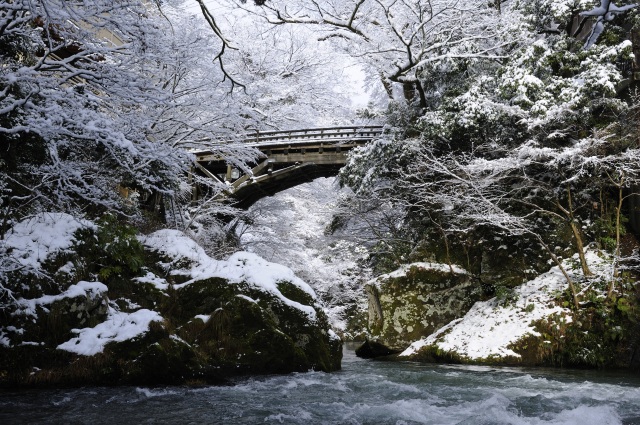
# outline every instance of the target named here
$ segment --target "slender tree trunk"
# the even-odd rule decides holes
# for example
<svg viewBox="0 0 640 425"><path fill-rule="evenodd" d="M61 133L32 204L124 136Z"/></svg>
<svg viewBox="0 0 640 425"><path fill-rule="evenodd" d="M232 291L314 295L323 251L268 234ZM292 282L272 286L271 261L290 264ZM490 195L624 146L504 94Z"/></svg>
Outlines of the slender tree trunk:
<svg viewBox="0 0 640 425"><path fill-rule="evenodd" d="M576 241L576 246L580 260L582 271L584 276L591 276L594 274L590 270L587 263L586 258L584 254L584 247L582 239L579 228L574 221L571 221L570 224L574 237Z"/></svg>
<svg viewBox="0 0 640 425"><path fill-rule="evenodd" d="M415 82L415 84L416 88L419 95L420 101L420 107L422 108L426 108L427 106L426 95L422 86L421 82L419 80Z"/></svg>
<svg viewBox="0 0 640 425"><path fill-rule="evenodd" d="M593 275L588 266L584 252L584 246L580 230L576 224L572 202L572 196L570 187L568 185L567 189L568 209L562 208L558 201L558 204L567 216L569 220L571 229L573 233L576 242L576 246L578 253L583 273L583 275L587 277Z"/></svg>
<svg viewBox="0 0 640 425"><path fill-rule="evenodd" d="M448 239L446 233L442 227L438 225L438 227L441 233L442 233L443 239L445 246L446 261L447 261L450 271L453 275L454 271L451 260Z"/></svg>
<svg viewBox="0 0 640 425"><path fill-rule="evenodd" d="M620 249L621 227L621 213L623 201L623 190L622 185L618 185L618 203L616 209L616 245L613 264L613 273L611 281L608 290L607 298L611 298L613 293L614 289L615 282L618 277L618 264L620 256Z"/></svg>
<svg viewBox="0 0 640 425"><path fill-rule="evenodd" d="M533 235L537 238L539 242L548 253L552 259L556 264L567 281L572 295L574 306L577 311L580 307L579 302L579 297L575 286L572 279L562 265L560 260L543 240L540 236L534 233Z"/></svg>

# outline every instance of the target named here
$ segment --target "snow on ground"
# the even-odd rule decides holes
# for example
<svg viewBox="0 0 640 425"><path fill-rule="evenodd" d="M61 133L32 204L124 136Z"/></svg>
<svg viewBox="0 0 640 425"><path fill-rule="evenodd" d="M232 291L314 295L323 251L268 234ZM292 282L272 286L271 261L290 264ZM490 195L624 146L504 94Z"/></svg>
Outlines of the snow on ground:
<svg viewBox="0 0 640 425"><path fill-rule="evenodd" d="M141 335L148 331L149 325L152 321L162 321L163 319L157 312L146 309L142 309L131 313L120 312L110 307L108 317L106 321L92 328L74 329L71 331L79 335L60 345L56 348L63 350L86 356L94 355L103 351L106 344L110 342L120 342L132 339Z"/></svg>
<svg viewBox="0 0 640 425"><path fill-rule="evenodd" d="M429 336L413 343L399 356L410 356L426 346L435 345L441 350L454 352L470 359L482 359L492 356L504 357L508 356L519 357L521 356L507 347L528 334L539 336L530 323L557 314L564 315L567 322L571 321L570 310L557 305L555 299L558 291L564 291L568 284L558 266L515 289L517 300L510 305L500 306L496 298L483 302L477 302L463 318L455 320ZM607 276L607 264L593 252L588 251L586 255L591 268L598 275ZM575 258L564 261L563 266L568 270L575 262Z"/></svg>
<svg viewBox="0 0 640 425"><path fill-rule="evenodd" d="M277 287L278 282L287 281L297 286L315 299L316 295L313 289L301 279L297 277L291 269L285 266L267 261L256 254L245 252L238 252L234 254L227 260L215 260L208 256L204 249L181 231L169 229L164 229L139 238L142 243L149 248L173 258L172 273L178 275L187 275L192 278L183 284L174 286L178 289L195 281L211 278L221 278L226 279L233 283L245 282L275 295L285 304L304 312L311 320L315 320L316 313L314 308L286 298ZM148 280L154 279L147 275Z"/></svg>
<svg viewBox="0 0 640 425"><path fill-rule="evenodd" d="M82 227L95 228L94 224L89 221L75 218L69 214L61 213L40 213L31 218L22 221L14 225L12 229L4 237L2 243L11 256L24 266L35 269L39 269L41 264L52 254L70 248L75 240L73 233Z"/></svg>

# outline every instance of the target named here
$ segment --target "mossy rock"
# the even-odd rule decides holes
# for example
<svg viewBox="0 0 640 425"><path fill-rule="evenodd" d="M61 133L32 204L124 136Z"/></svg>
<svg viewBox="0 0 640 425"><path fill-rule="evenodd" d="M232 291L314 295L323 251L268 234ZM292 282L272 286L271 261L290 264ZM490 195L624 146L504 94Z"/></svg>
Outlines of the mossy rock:
<svg viewBox="0 0 640 425"><path fill-rule="evenodd" d="M125 243L115 253L97 246L93 229L82 229L73 248L45 261L44 268L54 279L44 280L34 275L16 275L15 286L27 288L16 294L36 304L35 314L16 314L17 304L3 310L5 319L0 326L1 336L9 341L10 347L0 346L0 387L78 385L220 383L230 377L245 374L285 373L310 370L334 371L340 369L343 342L332 333L325 314L312 296L293 283L284 280L277 283L277 291L272 292L246 282L231 282L222 278L202 279L177 288L177 284L191 279L190 275L176 276L171 271L187 264L150 252L141 255L136 245L130 254L137 259L144 257L145 264L129 264ZM56 348L74 337L72 330L96 326L105 320L110 305L126 313L146 308L160 314L163 322L151 322L147 331L130 340L108 343L101 353L90 356L77 355ZM69 282L92 281L102 271L107 292L97 291L91 295L64 298L49 302L37 301L44 295L60 296L69 286ZM148 272L164 277L168 284L167 289L160 289L152 284L139 282L136 278ZM57 271L63 266L70 271Z"/></svg>
<svg viewBox="0 0 640 425"><path fill-rule="evenodd" d="M142 385L175 384L181 384L188 380L203 377L202 368L196 353L190 345L171 336L160 322L152 322L147 333L138 338L115 344L110 344L104 352L114 359L114 376L118 376L118 383ZM222 377L216 376L206 376L204 380L208 382L214 382Z"/></svg>
<svg viewBox="0 0 640 425"><path fill-rule="evenodd" d="M540 336L530 335L517 342L511 348L522 356L522 364L582 368L604 368L639 369L634 363L638 361L638 352L640 352L640 339L638 335L640 327L637 315L637 301L628 304L634 307L631 315L626 309L620 310L617 302L611 301L607 303L597 303L573 313L572 321L566 323L555 316L536 322L535 327Z"/></svg>
<svg viewBox="0 0 640 425"><path fill-rule="evenodd" d="M373 338L392 349L404 349L412 342L432 333L449 322L464 315L474 303L483 296L480 287L470 275L459 271L451 272L446 266L424 267L420 264L409 266L405 273L385 275L367 286L369 297L369 330Z"/></svg>
<svg viewBox="0 0 640 425"><path fill-rule="evenodd" d="M110 299L114 300L123 299L129 300L140 308L161 311L164 306L170 303L170 296L165 292L158 289L151 283L142 283L135 281L135 277L114 276L106 282ZM127 311L132 309L125 305L123 305L120 310Z"/></svg>
<svg viewBox="0 0 640 425"><path fill-rule="evenodd" d="M198 347L205 357L219 362L222 369L235 368L247 373L278 373L313 369L327 371L340 369L341 343L330 338L328 321L321 309L315 308L315 321L311 320L304 312L284 302L275 295L244 283L231 284L223 279L208 279L190 284L176 292L178 302L181 306L176 314L180 327L177 334L186 341ZM313 299L291 283L281 282L279 286L280 290L305 305L313 305ZM193 319L197 315L210 315L206 324Z"/></svg>
<svg viewBox="0 0 640 425"><path fill-rule="evenodd" d="M456 364L469 363L469 361L453 352L443 350L435 345L429 345L419 349L419 350L409 356L402 357L402 360L407 360L425 363L437 363Z"/></svg>
<svg viewBox="0 0 640 425"><path fill-rule="evenodd" d="M72 337L72 329L91 327L105 320L108 308L108 300L104 294L88 292L83 295L64 298L49 302L41 302L35 303L35 311L26 311L15 306L10 310L2 324L13 345L33 344L36 340L41 347L56 346ZM11 332L6 329L16 330Z"/></svg>
<svg viewBox="0 0 640 425"><path fill-rule="evenodd" d="M378 342L374 341L367 340L355 350L355 354L359 357L364 358L373 358L389 356L394 354L398 354L400 350L393 350Z"/></svg>

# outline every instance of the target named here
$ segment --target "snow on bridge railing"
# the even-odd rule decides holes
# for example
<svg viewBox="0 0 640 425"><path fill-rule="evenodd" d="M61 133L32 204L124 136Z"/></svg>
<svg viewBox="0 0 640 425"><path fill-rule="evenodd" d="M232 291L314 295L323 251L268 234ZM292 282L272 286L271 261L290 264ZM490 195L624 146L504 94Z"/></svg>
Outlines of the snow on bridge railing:
<svg viewBox="0 0 640 425"><path fill-rule="evenodd" d="M319 141L334 141L338 142L343 140L358 139L371 139L382 134L383 126L344 126L342 127L336 127L316 128L293 130L269 131L263 131L257 130L253 132L239 135L231 139L220 139L210 138L195 140L192 142L199 143L209 143L213 142L222 143L240 143L257 144L270 143L293 142L297 141L304 142L316 139Z"/></svg>
<svg viewBox="0 0 640 425"><path fill-rule="evenodd" d="M348 127L333 127L278 131L258 131L244 135L242 138L245 143L258 144L290 142L305 142L313 140L322 141L338 141L357 139L370 139L381 134L383 126L350 126Z"/></svg>
<svg viewBox="0 0 640 425"><path fill-rule="evenodd" d="M215 139L209 138L192 141L200 147L190 149L190 151L196 155L210 155L212 148L206 149L203 145L209 144L215 146L216 144L237 143L241 143L260 148L284 146L315 143L340 144L351 141L369 141L382 134L383 126L344 126L340 127L333 127L278 131L256 131L252 133L247 133L239 135L231 140Z"/></svg>
<svg viewBox="0 0 640 425"><path fill-rule="evenodd" d="M352 140L356 139L361 140L369 140L382 134L382 126L361 126L357 127L336 127L314 128L299 130L275 131L258 131L254 134L249 134L244 139L245 143L249 143L258 145L269 144L292 143L301 143L314 141L323 142L338 142Z"/></svg>

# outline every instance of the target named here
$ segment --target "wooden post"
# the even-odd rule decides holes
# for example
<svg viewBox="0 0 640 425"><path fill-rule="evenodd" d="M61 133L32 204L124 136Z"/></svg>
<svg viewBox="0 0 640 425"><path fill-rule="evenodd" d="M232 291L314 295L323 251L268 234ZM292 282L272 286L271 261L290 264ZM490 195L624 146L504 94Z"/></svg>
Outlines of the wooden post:
<svg viewBox="0 0 640 425"><path fill-rule="evenodd" d="M233 166L229 165L227 167L226 177L225 175L225 181L231 181L232 167Z"/></svg>
<svg viewBox="0 0 640 425"><path fill-rule="evenodd" d="M198 194L197 187L194 177L195 169L192 165L189 171L188 178L188 182L192 189L191 198L192 203L196 201L197 199Z"/></svg>

